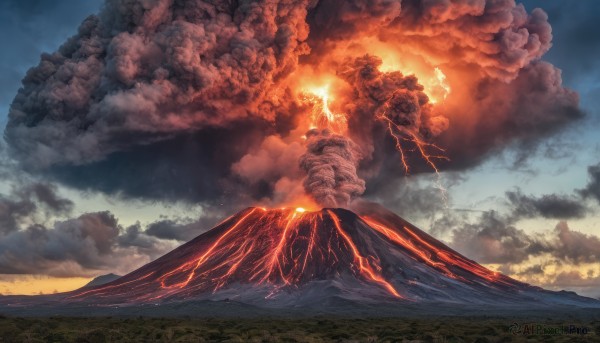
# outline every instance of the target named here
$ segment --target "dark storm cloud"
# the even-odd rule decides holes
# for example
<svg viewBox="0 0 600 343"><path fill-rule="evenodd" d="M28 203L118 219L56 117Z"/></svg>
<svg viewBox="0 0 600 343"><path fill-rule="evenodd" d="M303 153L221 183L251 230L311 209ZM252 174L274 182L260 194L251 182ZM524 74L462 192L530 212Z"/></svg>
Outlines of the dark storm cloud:
<svg viewBox="0 0 600 343"><path fill-rule="evenodd" d="M365 197L372 201L380 204L402 217L409 220L432 219L439 213L443 213L448 210L447 205L446 193L445 193L431 181L430 177L426 178L421 176L410 178L400 178L390 182L386 180L376 180L372 183L379 181L386 184L372 186L381 190L377 192L370 192L368 188ZM446 187L451 187L451 183L455 180L444 179L444 183ZM447 174L444 176L451 176Z"/></svg>
<svg viewBox="0 0 600 343"><path fill-rule="evenodd" d="M56 222L53 226L49 227L39 224L30 225L24 229L10 232L0 238L0 274L39 274L63 277L72 276L85 276L94 274L99 270L127 272L169 251L174 246L159 241L155 238L147 236L132 227L125 229L118 225L117 219L110 212L85 213L77 218Z"/></svg>
<svg viewBox="0 0 600 343"><path fill-rule="evenodd" d="M358 76L348 82L366 94L383 96L377 101L393 110L391 119L416 130L420 139L434 140L446 149L453 162L442 166L463 171L509 145L530 146L581 118L576 94L562 87L561 75L552 65L538 61L551 45L551 30L543 10L526 11L511 1L375 1L302 1L240 2L130 1L108 0L102 12L83 21L77 33L55 52L43 55L39 65L29 70L11 106L5 135L13 154L28 171L45 174L72 186L137 198L198 200L230 206L272 197L282 183L280 175L251 181L231 169L260 146L265 138L274 135L285 138L304 114L285 80L298 66L319 65L331 58L329 52L348 45L367 33L419 54L450 71L448 76L465 84L454 101L450 98L444 116L432 115L422 92L407 92L409 82L418 87L418 80L403 76L405 85L394 83L400 74L378 72L376 63L365 63L377 77L369 82ZM404 173L392 140L386 132L385 125L353 111L349 100L351 138L367 153L357 172L373 179L393 180ZM416 164L413 173L432 170L412 153L408 160ZM334 61L330 72L335 72L341 61ZM289 167L290 173L297 173L297 166Z"/></svg>
<svg viewBox="0 0 600 343"><path fill-rule="evenodd" d="M527 260L530 256L539 254L551 250L548 246L527 234L525 231L518 229L507 222L505 218L493 211L483 213L476 223L472 224L466 224L454 230L451 245L459 251L469 257L481 263L519 263Z"/></svg>
<svg viewBox="0 0 600 343"><path fill-rule="evenodd" d="M114 271L125 273L164 254L175 246L174 242L167 242L151 235L146 234L139 224L128 227L122 227L110 212L85 213L75 218L67 219L71 214L74 205L72 201L61 196L54 184L18 180L12 183L12 191L6 195L0 195L0 274L39 274L57 276L90 276L100 271Z"/></svg>
<svg viewBox="0 0 600 343"><path fill-rule="evenodd" d="M581 195L587 198L595 198L600 204L600 162L599 164L588 167L589 181L585 188L579 191Z"/></svg>
<svg viewBox="0 0 600 343"><path fill-rule="evenodd" d="M557 238L556 243L552 252L553 256L563 260L577 264L580 263L590 262L595 263L600 262L600 238L594 235L590 235L571 230L566 222L560 222L555 228L554 233Z"/></svg>
<svg viewBox="0 0 600 343"><path fill-rule="evenodd" d="M497 213L493 211L486 211L473 223L455 223L451 245L465 255L481 263L518 264L532 257L548 254L559 261L575 264L600 262L600 238L594 235L581 233L570 229L567 223L563 221L559 222L553 230L547 230L540 234L530 234L516 227L512 218Z"/></svg>
<svg viewBox="0 0 600 343"><path fill-rule="evenodd" d="M33 183L25 185L18 183L13 185L13 190L11 194L7 196L0 194L0 234L13 232L18 230L21 223L33 216L41 216L40 220L45 220L55 216L69 214L73 206L73 202L68 199L60 197L56 192L56 186L44 183Z"/></svg>
<svg viewBox="0 0 600 343"><path fill-rule="evenodd" d="M154 222L148 225L145 231L145 234L161 239L184 241L188 241L204 232L205 232L217 225L219 221L223 220L225 215L213 209L209 209L206 213L196 220L188 218L164 219Z"/></svg>
<svg viewBox="0 0 600 343"><path fill-rule="evenodd" d="M572 196L563 196L555 194L543 195L539 197L524 195L518 190L506 192L507 199L513 207L513 215L519 218L533 218L540 217L556 219L562 219L583 218L588 211L581 198Z"/></svg>
<svg viewBox="0 0 600 343"><path fill-rule="evenodd" d="M188 240L193 237L188 233L188 225L183 225L173 220L165 220L167 219L154 222L148 225L147 234L155 237L163 239L182 240ZM196 228L192 228L193 231Z"/></svg>
<svg viewBox="0 0 600 343"><path fill-rule="evenodd" d="M520 276L542 275L544 275L544 268L542 265L538 264L537 264L530 267L529 267L522 271L518 273L516 273Z"/></svg>

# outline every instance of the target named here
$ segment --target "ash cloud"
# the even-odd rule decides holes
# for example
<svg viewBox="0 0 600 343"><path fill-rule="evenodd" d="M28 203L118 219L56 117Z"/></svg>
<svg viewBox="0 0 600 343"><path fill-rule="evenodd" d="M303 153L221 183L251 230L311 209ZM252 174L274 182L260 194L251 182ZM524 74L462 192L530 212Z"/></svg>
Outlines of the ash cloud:
<svg viewBox="0 0 600 343"><path fill-rule="evenodd" d="M10 232L0 237L0 274L40 274L60 277L81 276L91 276L101 270L110 271L127 272L162 255L174 247L170 244L136 231L137 227L122 228L115 217L109 212L85 213L77 218L56 222L51 226L39 224L32 224L23 229Z"/></svg>
<svg viewBox="0 0 600 343"><path fill-rule="evenodd" d="M212 126L222 127L235 120L251 116L269 121L275 119L277 104L270 101L264 91L271 88L275 79L282 77L294 67L298 55L306 51L300 44L309 32L302 15L306 10L301 2L252 3L231 7L227 2L207 3L162 1L146 2L106 1L104 9L98 16L90 16L81 25L78 33L53 54L43 54L40 64L29 71L23 80L23 87L12 104L6 134L7 139L26 165L42 168L57 164L83 164L100 160L111 153L142 144L164 139L175 134ZM28 140L25 134L36 137Z"/></svg>
<svg viewBox="0 0 600 343"><path fill-rule="evenodd" d="M438 60L458 67L463 66L476 67L487 75L507 81L513 80L525 66L541 57L551 47L552 31L546 13L540 9L534 9L529 15L521 4L516 5L514 1L451 1L445 0L424 2L417 0L391 1L342 1L320 2L309 18L311 33L309 40L310 46L322 44L329 49L332 45L362 36L364 33L379 34L383 40L395 41L409 49L424 51Z"/></svg>
<svg viewBox="0 0 600 343"><path fill-rule="evenodd" d="M378 69L383 65L381 58L370 55L366 55L355 59L348 59L338 68L338 74L352 86L349 104L346 108L349 113L349 127L352 135L358 137L358 141L369 149L368 163L363 163L376 171L386 160L385 155L389 154L389 149L378 149L376 140L386 136L385 131L388 127L388 122L392 126L395 134L410 141L414 136L428 138L439 135L448 128L448 118L433 112L433 108L422 86L414 75L405 76L400 72L382 72ZM409 145L407 149L415 147ZM392 140L389 136L387 142Z"/></svg>
<svg viewBox="0 0 600 343"><path fill-rule="evenodd" d="M347 110L350 137L365 155L356 172L367 180L369 192L379 193L387 183L405 174L392 138L386 133L385 125L372 117L385 106L392 121L445 149L451 161L439 164L445 170L462 170L473 166L509 145L526 149L581 118L577 94L563 87L559 69L539 60L551 45L551 29L544 11L537 9L529 13L512 1L345 1L199 2L172 0L140 1L107 0L101 13L86 18L75 35L54 52L42 55L39 65L29 70L9 110L9 121L4 135L12 154L26 170L84 190L95 190L127 197L231 204L232 209L240 204L268 199L275 204L298 190L298 164L271 173L250 168L251 156L261 157L268 137L274 136L290 145L290 135L307 114L295 97L289 78L302 68L325 69L345 79L352 90L338 99ZM351 49L368 35L429 65L443 68L454 91L438 112L433 110L416 77L399 72L380 72L376 55L368 57ZM413 173L431 172L431 168L413 153L407 154ZM354 63L354 74L343 71Z"/></svg>
<svg viewBox="0 0 600 343"><path fill-rule="evenodd" d="M231 171L243 184L252 185L254 198L258 198L261 203L268 206L291 202L305 194L301 182L304 174L300 167L300 159L306 152L306 145L302 142L288 142L276 135L266 137L257 149L253 149L232 165Z"/></svg>
<svg viewBox="0 0 600 343"><path fill-rule="evenodd" d="M356 168L361 156L357 146L347 137L331 133L327 130L313 130L307 133L307 152L300 157L300 166L308 174L303 183L307 194L324 207L346 207L354 197L361 195L365 190L365 182L358 177Z"/></svg>

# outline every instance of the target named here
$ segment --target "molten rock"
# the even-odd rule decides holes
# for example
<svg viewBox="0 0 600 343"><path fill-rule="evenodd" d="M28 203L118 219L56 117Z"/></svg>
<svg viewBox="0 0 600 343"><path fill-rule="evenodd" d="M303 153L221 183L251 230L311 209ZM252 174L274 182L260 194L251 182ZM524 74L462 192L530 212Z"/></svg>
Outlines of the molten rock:
<svg viewBox="0 0 600 343"><path fill-rule="evenodd" d="M470 304L583 303L589 300L575 295L567 296L533 287L492 271L466 258L390 212L372 209L360 214L341 209L325 209L313 212L306 212L299 209L274 209L249 208L226 220L216 227L166 255L111 283L58 296L69 302L83 301L98 304L139 304L198 299L218 300L231 299L253 305L273 307L308 306L312 304L324 304L333 299L344 299L359 303L422 302L440 302Z"/></svg>

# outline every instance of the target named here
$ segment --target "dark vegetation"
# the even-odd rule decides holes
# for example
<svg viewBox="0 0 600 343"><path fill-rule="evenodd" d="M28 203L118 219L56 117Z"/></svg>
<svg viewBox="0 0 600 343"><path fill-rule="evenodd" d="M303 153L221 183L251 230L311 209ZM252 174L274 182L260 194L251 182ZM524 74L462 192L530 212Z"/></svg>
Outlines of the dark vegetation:
<svg viewBox="0 0 600 343"><path fill-rule="evenodd" d="M374 318L368 319L317 317L309 318L246 318L242 319L157 318L138 317L134 318L112 317L98 318L80 318L60 317L38 318L0 317L0 342L68 342L89 343L112 342L414 342L478 342L600 342L600 321L589 320L576 322L565 322L548 319L535 321L540 325L553 326L573 324L590 329L586 335L549 335L537 334L527 335L510 333L510 327L513 321L505 318L462 317L440 318ZM517 321L522 324L528 322L521 320Z"/></svg>

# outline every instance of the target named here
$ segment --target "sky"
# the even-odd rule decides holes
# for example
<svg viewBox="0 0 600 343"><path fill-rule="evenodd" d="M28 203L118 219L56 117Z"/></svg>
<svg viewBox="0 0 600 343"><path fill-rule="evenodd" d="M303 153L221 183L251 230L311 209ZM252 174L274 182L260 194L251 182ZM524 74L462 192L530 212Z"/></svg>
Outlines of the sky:
<svg viewBox="0 0 600 343"><path fill-rule="evenodd" d="M600 36L597 19L600 14L600 3L594 0L565 1L555 0L531 0L522 2L528 11L540 6L547 12L552 29L552 48L541 58L560 69L564 86L578 92L583 118L534 142L508 144L487 154L483 161L458 170L443 170L439 181L432 172L398 178L386 192L366 192L366 198L378 201L470 258L521 280L552 289L565 289L600 298L600 231L598 185L594 188L594 175L600 179L600 172L592 167L600 163L600 53ZM101 161L89 168L61 169L50 176L23 168L7 154L7 142L2 142L0 180L0 254L0 294L31 294L70 290L84 284L95 276L112 272L123 274L159 256L208 229L226 214L218 204L206 205L199 199L178 196L187 190L176 188L172 196L163 197L147 190L149 182L159 182L164 169L176 161L165 157L160 167L141 164L141 168L118 167ZM39 63L41 53L53 53L74 34L86 17L100 11L104 0L57 0L52 2L39 0L5 0L0 5L0 42L5 48L0 54L0 127L6 125L11 104L28 70ZM204 178L202 167L188 172L166 171L180 178ZM31 227L40 227L46 240L45 244L35 244L26 239L36 232ZM28 253L14 264L15 247ZM125 161L130 157L125 150L112 155ZM139 175L144 168L153 168L154 177ZM127 185L101 181L122 178ZM156 186L157 194L175 185ZM152 157L155 152L139 150L138 154ZM96 186L85 184L92 179ZM437 189L440 182L446 191Z"/></svg>

